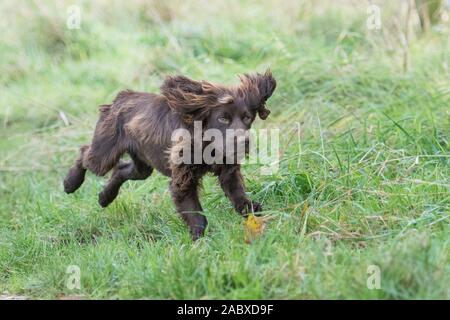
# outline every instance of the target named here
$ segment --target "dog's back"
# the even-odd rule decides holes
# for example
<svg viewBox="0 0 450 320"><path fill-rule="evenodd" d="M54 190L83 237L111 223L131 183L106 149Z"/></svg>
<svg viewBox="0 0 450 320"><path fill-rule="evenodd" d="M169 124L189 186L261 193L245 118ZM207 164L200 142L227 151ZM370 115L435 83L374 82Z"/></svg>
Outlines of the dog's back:
<svg viewBox="0 0 450 320"><path fill-rule="evenodd" d="M169 175L168 166L161 159L161 152L165 152L170 146L171 132L181 123L168 106L165 97L156 94L126 90L119 93L111 105L100 105L100 116L96 126L91 145L87 151L85 158L84 166L99 176L103 176L114 167L125 152L132 153L164 174ZM141 152L147 149L153 152ZM152 154L157 154L153 158Z"/></svg>

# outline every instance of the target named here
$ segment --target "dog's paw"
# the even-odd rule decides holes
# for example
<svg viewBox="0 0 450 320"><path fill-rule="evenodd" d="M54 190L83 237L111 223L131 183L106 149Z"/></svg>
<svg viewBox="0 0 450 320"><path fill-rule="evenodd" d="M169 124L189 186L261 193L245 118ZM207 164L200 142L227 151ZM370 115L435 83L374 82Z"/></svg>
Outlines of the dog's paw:
<svg viewBox="0 0 450 320"><path fill-rule="evenodd" d="M258 202L252 201L253 211L255 213L257 213L263 211L262 205Z"/></svg>
<svg viewBox="0 0 450 320"><path fill-rule="evenodd" d="M189 228L193 241L195 241L204 236L205 231L208 223L206 217L200 214L185 214L183 218L184 218Z"/></svg>
<svg viewBox="0 0 450 320"><path fill-rule="evenodd" d="M76 167L72 168L71 168L69 172L65 178L63 182L64 189L65 193L69 194L74 192L83 184L85 176L85 170L81 168Z"/></svg>
<svg viewBox="0 0 450 320"><path fill-rule="evenodd" d="M108 206L117 196L118 194L118 189L117 191L113 190L104 190L98 194L98 202L100 206L104 208Z"/></svg>
<svg viewBox="0 0 450 320"><path fill-rule="evenodd" d="M256 216L260 215L256 213L263 211L262 206L260 203L250 200L245 200L236 208L237 210L242 216L247 217L250 213L254 213Z"/></svg>

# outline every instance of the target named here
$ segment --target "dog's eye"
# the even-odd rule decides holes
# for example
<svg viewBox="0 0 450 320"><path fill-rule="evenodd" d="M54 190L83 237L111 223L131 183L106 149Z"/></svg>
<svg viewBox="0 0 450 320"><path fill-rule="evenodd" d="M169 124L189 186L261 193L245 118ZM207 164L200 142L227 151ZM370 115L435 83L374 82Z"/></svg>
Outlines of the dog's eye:
<svg viewBox="0 0 450 320"><path fill-rule="evenodd" d="M225 117L219 117L218 120L219 122L224 124L228 124L230 123L230 119L229 119Z"/></svg>

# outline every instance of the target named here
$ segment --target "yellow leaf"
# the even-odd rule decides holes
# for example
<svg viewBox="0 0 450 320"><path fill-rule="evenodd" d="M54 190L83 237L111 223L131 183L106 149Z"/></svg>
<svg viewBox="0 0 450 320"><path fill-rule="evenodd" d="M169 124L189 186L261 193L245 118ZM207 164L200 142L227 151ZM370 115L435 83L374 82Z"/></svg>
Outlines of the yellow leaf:
<svg viewBox="0 0 450 320"><path fill-rule="evenodd" d="M265 226L266 222L265 224L266 219L262 217L258 217L253 214L249 214L247 218L244 223L245 233L245 241L246 243L250 243L263 233Z"/></svg>

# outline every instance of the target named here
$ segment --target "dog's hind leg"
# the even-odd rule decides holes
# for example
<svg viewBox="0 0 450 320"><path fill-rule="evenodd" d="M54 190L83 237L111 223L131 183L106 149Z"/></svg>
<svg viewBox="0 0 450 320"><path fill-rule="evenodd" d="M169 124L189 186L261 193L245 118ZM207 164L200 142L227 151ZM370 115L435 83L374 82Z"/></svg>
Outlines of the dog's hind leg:
<svg viewBox="0 0 450 320"><path fill-rule="evenodd" d="M117 165L121 156L122 156L124 152L122 147L116 143L115 139L98 137L94 136L94 138L91 145L85 145L80 148L80 154L66 176L63 183L65 192L68 193L74 193L82 184L84 182L86 170L88 170L99 176L103 176Z"/></svg>
<svg viewBox="0 0 450 320"><path fill-rule="evenodd" d="M99 204L103 207L107 206L117 197L119 190L123 183L129 180L144 180L150 176L153 170L154 169L143 162L134 155L131 154L132 161L120 161L118 165L115 168L111 177L106 185L102 191L99 195Z"/></svg>
<svg viewBox="0 0 450 320"><path fill-rule="evenodd" d="M75 191L81 186L84 181L85 177L86 169L83 165L83 159L85 154L89 147L88 145L85 145L80 148L80 154L66 176L63 183L64 187L64 191L69 194Z"/></svg>

